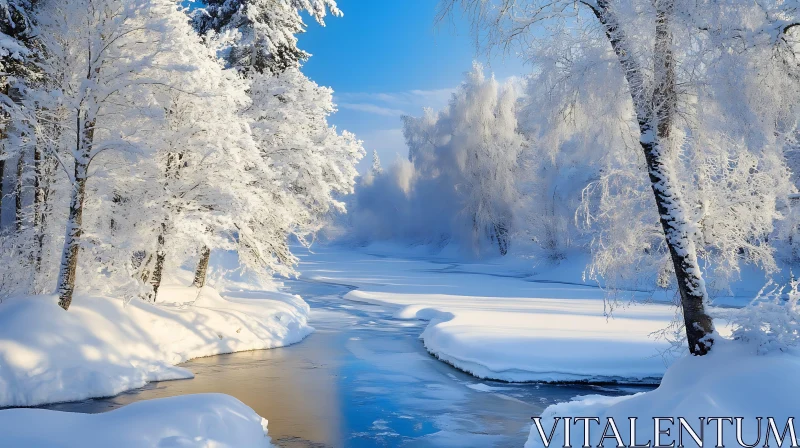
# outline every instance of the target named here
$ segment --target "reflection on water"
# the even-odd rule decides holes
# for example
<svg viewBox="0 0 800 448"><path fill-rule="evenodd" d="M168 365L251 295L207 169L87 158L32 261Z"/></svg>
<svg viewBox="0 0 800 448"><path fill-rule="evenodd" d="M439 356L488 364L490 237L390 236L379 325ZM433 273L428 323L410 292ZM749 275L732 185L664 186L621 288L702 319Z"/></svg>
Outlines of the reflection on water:
<svg viewBox="0 0 800 448"><path fill-rule="evenodd" d="M425 322L392 320L390 310L380 306L350 302L340 298L348 290L343 286L293 281L289 286L312 305L312 322L317 331L299 344L281 349L247 352L196 359L182 365L195 373L195 379L153 383L142 389L111 398L47 406L57 410L94 413L106 411L140 400L193 393L218 392L234 396L269 420L269 433L274 443L282 447L456 446L461 447L522 446L527 436L531 416L538 415L547 405L579 395L631 393L631 389L557 385L513 384L478 380L436 360L425 351L418 337Z"/></svg>

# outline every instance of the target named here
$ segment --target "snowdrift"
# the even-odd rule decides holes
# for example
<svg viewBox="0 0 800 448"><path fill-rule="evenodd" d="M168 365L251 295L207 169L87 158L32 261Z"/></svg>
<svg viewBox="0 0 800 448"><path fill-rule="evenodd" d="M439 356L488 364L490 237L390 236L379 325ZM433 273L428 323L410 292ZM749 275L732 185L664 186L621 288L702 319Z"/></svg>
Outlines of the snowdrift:
<svg viewBox="0 0 800 448"><path fill-rule="evenodd" d="M653 437L653 417L673 417L676 424L664 423L661 428L671 428L671 438L664 436L662 442L666 444L677 439L677 417L684 417L696 432L700 430L699 417L742 417L742 440L750 445L760 437L756 417L763 417L759 447L764 444L768 417L773 417L780 433L789 417L796 417L796 400L800 393L800 356L796 353L775 352L765 355L757 355L755 345L719 339L712 351L704 357L686 357L678 360L667 370L659 387L652 391L624 397L584 396L575 397L572 401L549 406L542 414L542 427L548 436L556 417L599 417L604 426L607 417L613 417L625 442L629 436L628 417L638 417L637 431L640 444ZM727 421L722 423L724 446L737 446L735 426ZM704 446L718 445L716 421L705 426ZM525 448L540 448L544 445L536 427L532 426ZM583 425L571 425L571 439L575 447L583 442ZM590 441L593 446L597 444L604 428L593 423L590 427ZM563 421L557 425L552 446L563 446ZM684 430L683 443L690 448L698 446ZM606 441L607 446L615 445L612 439ZM773 437L769 443L776 443ZM789 446L785 439L783 446Z"/></svg>
<svg viewBox="0 0 800 448"><path fill-rule="evenodd" d="M89 448L204 447L227 448L267 448L272 446L267 435L267 421L256 414L253 410L234 398L224 394L197 394L138 402L110 412L98 414L80 414L37 409L13 409L0 411L0 430L4 446L35 448Z"/></svg>
<svg viewBox="0 0 800 448"><path fill-rule="evenodd" d="M211 287L200 290L174 284L162 286L156 305L135 299L126 304L119 298L77 295L67 313L58 306L56 296L11 297L0 304L0 407L29 406L115 395L144 385L150 381L192 378L192 372L174 365L193 358L239 351L274 348L298 342L314 330L307 323L309 307L300 297L277 292L253 291L228 292L224 297Z"/></svg>
<svg viewBox="0 0 800 448"><path fill-rule="evenodd" d="M406 305L394 314L396 318L429 320L429 324L420 336L427 350L439 359L480 378L516 382L524 381L658 384L666 368L664 356L671 346L667 341L654 338L653 334L666 328L674 315L674 309L666 305L642 304L614 311L613 317L605 316L602 302L595 299L580 299L472 297L377 293L357 290L346 295L349 299Z"/></svg>

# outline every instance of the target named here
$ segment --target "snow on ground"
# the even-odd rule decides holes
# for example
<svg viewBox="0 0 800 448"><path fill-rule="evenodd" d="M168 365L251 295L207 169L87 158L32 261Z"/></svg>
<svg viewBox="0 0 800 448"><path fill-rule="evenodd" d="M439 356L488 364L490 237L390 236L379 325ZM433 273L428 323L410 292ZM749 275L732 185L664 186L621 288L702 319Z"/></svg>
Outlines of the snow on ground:
<svg viewBox="0 0 800 448"><path fill-rule="evenodd" d="M189 284L185 278L162 286L156 305L135 298L126 304L119 298L77 295L67 313L58 306L56 296L13 297L0 302L0 407L27 406L113 395L142 386L151 381L192 377L192 372L174 365L193 358L247 350L275 348L298 342L314 330L307 323L309 307L300 297L279 292L243 290L220 293L208 286L200 290L182 285Z"/></svg>
<svg viewBox="0 0 800 448"><path fill-rule="evenodd" d="M653 439L653 417L673 417L675 424L663 423L662 429L671 428L671 436L662 436L662 444L667 445L678 437L677 417L684 417L698 435L704 430L704 446L739 446L733 422L722 422L724 443L717 443L717 423L711 420L702 425L698 417L742 417L742 440L748 444L765 445L765 433L768 428L767 417L773 417L779 434L783 431L789 417L796 417L796 399L800 394L800 357L797 353L776 351L766 355L756 355L756 347L737 341L722 340L717 342L709 354L702 357L685 357L675 362L667 371L659 387L652 391L624 397L587 396L575 397L572 401L549 406L543 413L541 423L545 433L549 438L555 417L591 416L600 418L601 426L592 423L589 429L590 442L593 446L598 444L607 417L613 417L626 444L631 446L629 417L637 417L637 441L641 444ZM583 424L571 425L570 437L574 446L582 445L584 435ZM544 445L536 427L532 426L525 448L540 448ZM564 445L563 424L561 419L554 434L553 445ZM690 447L698 446L684 430L684 444ZM763 417L759 440L757 417ZM787 432L783 446L789 445ZM614 444L612 439L605 442L610 445Z"/></svg>
<svg viewBox="0 0 800 448"><path fill-rule="evenodd" d="M453 259L428 260L420 258L403 258L387 255L388 250L383 247L370 256L370 249L355 251L338 248L315 248L313 253L302 256L300 269L304 276L319 281L345 284L356 287L345 297L352 300L397 305L396 317L431 321L421 336L427 349L440 359L481 378L516 381L658 382L672 358L665 354L671 347L668 342L653 335L668 327L675 315L675 309L671 304L647 302L617 308L608 318L604 292L596 286L580 282L581 267L564 263L555 269L567 272L549 272L545 269L527 274L518 260L463 263ZM673 296L661 291L653 298L668 303ZM650 294L640 293L635 296L640 299L650 298Z"/></svg>
<svg viewBox="0 0 800 448"><path fill-rule="evenodd" d="M69 413L38 409L16 409L0 410L0 431L3 441L3 446L37 448L57 447L62 448L135 448L148 447L171 448L187 447L242 448L271 447L270 439L267 435L267 421L259 416L251 409L233 397L221 394L198 394L138 402L106 413L94 414Z"/></svg>

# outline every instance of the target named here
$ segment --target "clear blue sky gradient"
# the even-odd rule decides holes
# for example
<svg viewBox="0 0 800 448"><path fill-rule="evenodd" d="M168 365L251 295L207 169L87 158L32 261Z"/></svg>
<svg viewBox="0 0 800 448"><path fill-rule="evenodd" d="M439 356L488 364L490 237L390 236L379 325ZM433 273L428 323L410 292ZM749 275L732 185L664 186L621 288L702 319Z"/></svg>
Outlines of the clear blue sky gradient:
<svg viewBox="0 0 800 448"><path fill-rule="evenodd" d="M470 70L473 59L481 60L499 79L527 73L524 65L516 55L499 56L488 62L476 51L467 20L458 14L439 25L435 23L438 5L437 0L337 0L344 17L329 17L324 28L307 18L309 31L299 37L299 46L313 55L303 68L304 73L318 84L333 87L339 111L329 119L332 124L355 133L364 141L369 157L360 165L360 172L371 164L371 151L377 149L385 166L397 157L405 157L406 150L402 140L400 114L419 115L425 106L439 109L445 106L451 92L461 81L464 72Z"/></svg>

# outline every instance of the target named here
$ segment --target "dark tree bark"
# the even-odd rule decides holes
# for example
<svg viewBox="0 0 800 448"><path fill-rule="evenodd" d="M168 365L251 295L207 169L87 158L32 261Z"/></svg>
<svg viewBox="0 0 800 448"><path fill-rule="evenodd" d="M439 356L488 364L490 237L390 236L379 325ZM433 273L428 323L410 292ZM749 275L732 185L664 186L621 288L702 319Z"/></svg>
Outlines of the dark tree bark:
<svg viewBox="0 0 800 448"><path fill-rule="evenodd" d="M682 200L673 165L674 158L669 147L677 100L672 32L670 28L670 20L674 12L674 0L656 0L656 36L654 50L654 86L651 97L646 97L641 69L626 46L627 39L621 31L607 0L599 0L596 8L587 3L601 23L624 72L635 108L640 131L640 142L646 161L652 189L675 272L683 311L686 335L690 352L695 355L705 355L713 344L713 323L705 308L707 293L697 257L696 247L688 230L685 205Z"/></svg>
<svg viewBox="0 0 800 448"><path fill-rule="evenodd" d="M712 334L714 330L712 319L705 310L707 294L697 258L695 245L688 232L688 224L685 213L686 207L679 195L679 189L673 182L675 175L664 152L669 150L670 137L677 101L672 32L670 28L670 20L674 11L674 0L657 0L655 59L656 82L652 100L655 120L657 124L655 145L648 146L642 138L642 145L648 166L648 170L661 221L675 270L683 311L686 333L690 352L695 355L705 355L713 344Z"/></svg>
<svg viewBox="0 0 800 448"><path fill-rule="evenodd" d="M59 305L67 311L71 303L74 290L77 265L80 246L80 238L82 234L82 219L85 195L87 164L83 158L75 159L75 178L71 197L65 241L60 268L58 285Z"/></svg>
<svg viewBox="0 0 800 448"><path fill-rule="evenodd" d="M203 246L201 250L200 259L197 266L194 278L193 286L200 288L204 286L206 279L207 273L210 257L211 250L207 246Z"/></svg>
<svg viewBox="0 0 800 448"><path fill-rule="evenodd" d="M147 254L146 251L136 251L132 256L132 264L134 268L140 271L140 278L143 283L148 283L150 279L150 265L152 262L152 254Z"/></svg>
<svg viewBox="0 0 800 448"><path fill-rule="evenodd" d="M5 170L5 166L6 162L5 159L0 159L0 229L2 229L2 205L5 192L3 186L4 186ZM3 139L2 135L0 135L0 139Z"/></svg>
<svg viewBox="0 0 800 448"><path fill-rule="evenodd" d="M22 230L23 224L23 193L24 181L23 177L24 171L24 153L21 151L17 161L16 170L15 201L15 229L18 233Z"/></svg>
<svg viewBox="0 0 800 448"><path fill-rule="evenodd" d="M40 271L42 255L44 235L44 214L45 192L43 175L44 175L43 163L41 150L38 144L34 147L34 217L33 221L35 242L36 244L33 255L34 261L34 272L38 274Z"/></svg>
<svg viewBox="0 0 800 448"><path fill-rule="evenodd" d="M5 194L4 186L6 158L4 157L6 154L4 150L0 149L0 168L0 230L2 230L2 205ZM7 79L3 78L2 81L2 87L0 87L0 93L5 96L9 95L10 86ZM5 126L8 126L10 120L6 111L4 110L0 110L0 121L2 121ZM0 131L0 142L8 138L8 134L6 132Z"/></svg>

